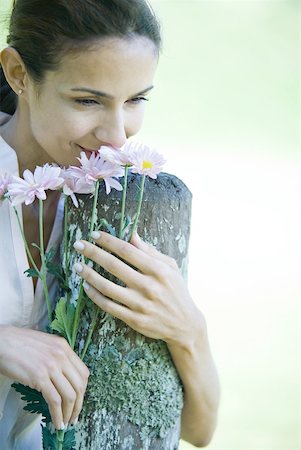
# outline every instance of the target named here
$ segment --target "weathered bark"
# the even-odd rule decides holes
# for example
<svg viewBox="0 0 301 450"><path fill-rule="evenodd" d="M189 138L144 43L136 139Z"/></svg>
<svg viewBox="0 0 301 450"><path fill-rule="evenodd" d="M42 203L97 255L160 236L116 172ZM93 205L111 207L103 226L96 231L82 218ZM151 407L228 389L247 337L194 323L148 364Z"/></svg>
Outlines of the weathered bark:
<svg viewBox="0 0 301 450"><path fill-rule="evenodd" d="M77 449L86 450L174 450L178 448L180 432L180 417L183 404L183 392L181 383L172 361L166 345L163 341L149 339L131 329L123 322L101 311L85 361L91 372L77 434ZM155 246L158 250L175 258L184 276L186 276L188 246L190 226L191 194L185 185L176 177L166 174L160 174L157 180L147 179L138 230L142 239ZM87 238L92 207L92 199L87 195L79 196L80 207L76 209L70 204L68 217L69 223L69 242L70 250L76 239ZM98 203L98 223L103 217L118 230L121 206L121 192L113 191L108 197L101 188ZM127 213L133 216L136 209L139 189L140 177L130 174L127 193ZM87 306L84 311L77 345L81 348L89 326L93 312L93 303L86 299ZM71 278L73 301L78 296L79 277L74 274ZM71 268L78 257L74 253L69 262ZM103 268L96 269L103 273Z"/></svg>

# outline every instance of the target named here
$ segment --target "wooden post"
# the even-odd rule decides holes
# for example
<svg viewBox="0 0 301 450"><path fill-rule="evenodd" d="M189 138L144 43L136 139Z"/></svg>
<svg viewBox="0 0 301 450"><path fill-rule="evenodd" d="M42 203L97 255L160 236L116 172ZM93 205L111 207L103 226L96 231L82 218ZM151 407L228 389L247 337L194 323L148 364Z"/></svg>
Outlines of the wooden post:
<svg viewBox="0 0 301 450"><path fill-rule="evenodd" d="M100 312L90 346L84 361L92 369L77 432L77 450L176 450L179 444L181 411L183 404L183 391L181 382L176 371L165 343L160 340L149 339L129 328L126 324L103 312L97 308ZM187 187L177 177L167 174L160 174L156 180L146 179L143 205L138 227L138 231L141 238L162 252L175 258L185 278L187 271L187 257L190 227L191 201L191 194ZM78 210L69 203L69 240L70 252L75 239L87 238L93 200L87 195L80 195ZM98 202L98 223L103 217L115 227L118 235L122 193L113 190L108 197L101 186ZM129 175L127 195L127 211L133 216L136 209L139 189L140 177L135 175ZM91 301L86 300L86 306L81 321L81 325L77 346L81 349L95 310ZM79 284L79 277L73 273L71 278L72 288L72 299L76 300ZM73 252L69 262L71 268L79 257ZM97 268L102 274L104 269Z"/></svg>

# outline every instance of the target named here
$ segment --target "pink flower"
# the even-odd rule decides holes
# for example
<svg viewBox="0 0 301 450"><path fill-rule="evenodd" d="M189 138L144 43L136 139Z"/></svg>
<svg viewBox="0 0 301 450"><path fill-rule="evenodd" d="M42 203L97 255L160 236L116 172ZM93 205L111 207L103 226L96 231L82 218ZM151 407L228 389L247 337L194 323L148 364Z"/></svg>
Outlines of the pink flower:
<svg viewBox="0 0 301 450"><path fill-rule="evenodd" d="M4 199L8 189L8 185L11 181L12 176L4 172L4 174L0 176L0 201Z"/></svg>
<svg viewBox="0 0 301 450"><path fill-rule="evenodd" d="M32 204L36 197L43 200L47 199L45 191L49 189L54 190L60 188L64 180L60 177L61 169L57 167L46 164L43 167L37 166L32 174L31 170L26 169L23 174L24 179L14 176L11 183L8 184L8 194L14 206L23 203L26 205Z"/></svg>
<svg viewBox="0 0 301 450"><path fill-rule="evenodd" d="M135 149L131 157L133 165L131 169L132 173L136 173L149 176L151 178L156 179L158 174L161 172L166 161L163 156L156 151L143 144L136 144Z"/></svg>
<svg viewBox="0 0 301 450"><path fill-rule="evenodd" d="M72 171L75 176L82 180L88 185L94 184L98 180L104 180L106 188L106 193L109 194L111 190L111 188L115 188L117 190L122 190L122 185L113 177L119 177L123 176L124 172L123 168L118 165L105 160L99 153L95 153L91 154L90 158L88 159L85 153L81 152L81 157L77 159L81 162L81 167L71 166Z"/></svg>
<svg viewBox="0 0 301 450"><path fill-rule="evenodd" d="M116 164L123 166L131 166L133 165L132 160L132 156L137 146L133 143L127 142L124 146L119 149L114 149L116 148L106 146L102 146L99 150L100 155L107 161Z"/></svg>
<svg viewBox="0 0 301 450"><path fill-rule="evenodd" d="M83 178L79 178L74 173L72 168L70 168L61 171L61 175L64 180L63 189L63 193L68 196L70 196L75 207L78 207L78 202L75 193L84 194L93 193L95 189L95 186L90 184L86 184Z"/></svg>

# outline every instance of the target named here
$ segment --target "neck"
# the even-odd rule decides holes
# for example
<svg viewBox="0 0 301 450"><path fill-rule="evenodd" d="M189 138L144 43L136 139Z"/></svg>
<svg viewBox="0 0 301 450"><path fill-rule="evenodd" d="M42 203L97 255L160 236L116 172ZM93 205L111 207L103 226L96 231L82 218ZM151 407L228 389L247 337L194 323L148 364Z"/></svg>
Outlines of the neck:
<svg viewBox="0 0 301 450"><path fill-rule="evenodd" d="M0 133L2 137L7 143L11 147L15 150L18 158L19 170L20 174L23 174L24 170L27 169L33 171L37 165L41 166L48 162L50 162L48 156L38 145L34 140L29 130L29 126L23 123L18 107L15 113L0 129Z"/></svg>

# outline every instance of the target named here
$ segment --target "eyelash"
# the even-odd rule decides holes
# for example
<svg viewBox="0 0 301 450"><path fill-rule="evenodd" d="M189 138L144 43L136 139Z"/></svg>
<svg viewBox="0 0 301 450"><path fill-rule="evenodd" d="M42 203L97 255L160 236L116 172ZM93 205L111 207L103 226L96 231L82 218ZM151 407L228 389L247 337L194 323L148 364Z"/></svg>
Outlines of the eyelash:
<svg viewBox="0 0 301 450"><path fill-rule="evenodd" d="M92 99L75 99L75 102L85 106L90 106L99 104L98 102Z"/></svg>
<svg viewBox="0 0 301 450"><path fill-rule="evenodd" d="M140 96L142 97L137 97L130 100L130 102L135 103L133 104L140 103L142 101L149 101L149 99L145 97L144 97Z"/></svg>
<svg viewBox="0 0 301 450"><path fill-rule="evenodd" d="M100 103L92 99L75 99L75 102L87 107L100 104ZM149 99L145 97L137 97L127 101L134 104L138 104L143 101L149 101Z"/></svg>

